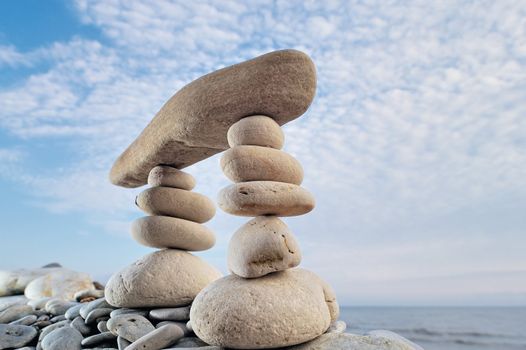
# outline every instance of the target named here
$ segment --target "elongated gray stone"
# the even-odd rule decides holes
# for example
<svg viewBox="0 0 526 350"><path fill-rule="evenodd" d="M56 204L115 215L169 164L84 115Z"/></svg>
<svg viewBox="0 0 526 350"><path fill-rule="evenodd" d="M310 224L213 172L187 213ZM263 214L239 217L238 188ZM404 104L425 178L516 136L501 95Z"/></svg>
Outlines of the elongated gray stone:
<svg viewBox="0 0 526 350"><path fill-rule="evenodd" d="M80 316L81 316L85 319L86 319L89 313L94 310L100 308L113 308L106 300L105 298L101 298L96 300L95 300L88 303L83 306L79 311Z"/></svg>
<svg viewBox="0 0 526 350"><path fill-rule="evenodd" d="M110 332L104 332L102 333L93 335L83 339L81 343L82 346L87 347L92 347L95 345L106 342L114 340L117 338L115 335Z"/></svg>
<svg viewBox="0 0 526 350"><path fill-rule="evenodd" d="M13 305L0 312L0 323L8 323L19 319L32 313L33 311L32 307L31 307L27 305Z"/></svg>
<svg viewBox="0 0 526 350"><path fill-rule="evenodd" d="M38 317L35 315L27 315L15 321L10 322L10 324L15 325L27 325L25 326L31 325L37 321Z"/></svg>
<svg viewBox="0 0 526 350"><path fill-rule="evenodd" d="M175 308L166 308L154 309L150 311L149 316L151 319L160 320L183 321L189 320L190 311L191 305L183 307Z"/></svg>
<svg viewBox="0 0 526 350"><path fill-rule="evenodd" d="M84 336L86 336L91 333L91 328L87 325L85 323L82 317L81 316L77 316L70 324L70 327L74 328L78 331Z"/></svg>
<svg viewBox="0 0 526 350"><path fill-rule="evenodd" d="M113 310L113 308L97 308L88 313L88 314L85 319L85 324L90 324L94 322L98 319L104 316L108 316Z"/></svg>
<svg viewBox="0 0 526 350"><path fill-rule="evenodd" d="M245 116L261 114L271 117L281 126L303 114L312 102L316 87L316 71L313 63L307 55L297 50L283 50L269 53L248 61L213 72L194 81L184 87L169 99L139 136L117 160L110 173L110 179L114 184L126 187L137 187L146 183L150 170L159 164L168 165L181 169L211 156L228 148L227 133L230 126Z"/></svg>
<svg viewBox="0 0 526 350"><path fill-rule="evenodd" d="M151 332L140 338L134 342L125 349L130 350L159 350L167 347L173 344L183 337L184 333L182 329L178 326L173 324L167 324Z"/></svg>

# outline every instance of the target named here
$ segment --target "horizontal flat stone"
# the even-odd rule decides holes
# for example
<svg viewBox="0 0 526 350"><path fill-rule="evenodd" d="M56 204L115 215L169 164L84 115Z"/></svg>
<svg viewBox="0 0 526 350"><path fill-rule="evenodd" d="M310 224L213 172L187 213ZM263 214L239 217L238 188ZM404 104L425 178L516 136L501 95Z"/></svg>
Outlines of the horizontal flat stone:
<svg viewBox="0 0 526 350"><path fill-rule="evenodd" d="M138 137L115 162L110 173L111 182L122 187L136 187L146 184L150 170L157 165L168 165L181 169L207 158L228 148L227 131L231 125L246 116L262 114L273 118L278 124L282 125L302 115L312 102L316 87L316 77L315 66L308 56L297 50L283 50L269 53L248 61L210 73L188 84L169 99Z"/></svg>

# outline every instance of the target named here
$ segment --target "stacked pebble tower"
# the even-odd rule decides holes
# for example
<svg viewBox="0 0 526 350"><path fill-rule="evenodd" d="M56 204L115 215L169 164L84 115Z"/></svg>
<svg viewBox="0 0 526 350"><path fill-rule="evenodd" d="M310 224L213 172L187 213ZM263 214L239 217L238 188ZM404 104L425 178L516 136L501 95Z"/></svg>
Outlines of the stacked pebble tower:
<svg viewBox="0 0 526 350"><path fill-rule="evenodd" d="M280 217L301 215L311 211L315 204L313 196L300 186L303 179L303 169L297 160L281 150L285 138L279 124L270 117L257 115L243 118L230 127L227 134L228 143L230 147L221 157L221 167L226 176L236 183L220 191L218 203L221 209L230 214L255 217L240 228L232 237L228 249L228 267L232 274L213 282L199 293L192 305L190 316L192 329L199 338L211 345L240 349L279 348L306 342L319 336L331 328L331 323L337 321L339 310L334 293L328 285L312 272L297 268L301 260L300 248L294 236ZM332 327L341 331L343 325L339 323Z"/></svg>
<svg viewBox="0 0 526 350"><path fill-rule="evenodd" d="M135 240L146 246L157 248L172 248L190 251L200 251L210 249L215 243L215 236L213 232L201 224L210 220L215 214L215 207L212 201L203 195L191 191L195 186L195 180L190 174L169 166L156 166L149 172L148 183L151 187L140 193L136 199L136 205L150 216L139 218L132 224L132 235Z"/></svg>
<svg viewBox="0 0 526 350"><path fill-rule="evenodd" d="M303 170L300 163L295 158L281 150L284 142L284 135L280 127L272 118L265 116L252 116L240 120L230 127L227 136L230 149L226 151L221 159L221 167L226 176L235 183L222 191L219 196L219 206L228 213L241 216L256 216L239 229L231 239L228 251L228 267L231 272L243 278L257 278L273 272L285 270L299 265L301 258L300 248L291 232L279 216L293 216L305 214L314 208L314 198L309 192L299 186L303 179Z"/></svg>

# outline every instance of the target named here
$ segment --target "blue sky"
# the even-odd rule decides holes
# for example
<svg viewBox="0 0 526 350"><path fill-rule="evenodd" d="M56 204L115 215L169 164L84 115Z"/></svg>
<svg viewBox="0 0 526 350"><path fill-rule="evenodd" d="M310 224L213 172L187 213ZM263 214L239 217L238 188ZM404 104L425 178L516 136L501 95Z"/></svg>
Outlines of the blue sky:
<svg viewBox="0 0 526 350"><path fill-rule="evenodd" d="M358 1L85 1L20 1L0 1L0 192L3 198L0 202L0 268L7 269L39 266L54 260L102 280L151 250L135 243L128 234L131 220L142 215L132 201L141 189L131 190L112 186L107 179L112 162L138 134L164 102L183 85L208 72L280 48L300 48L312 57L318 68L318 92L310 111L285 127L286 150L302 161L305 172L304 186L316 196L318 206L311 214L286 220L303 248L303 267L316 271L334 287L343 305L526 305L526 63L526 3L515 1L362 2ZM214 249L198 254L226 272L226 250L230 235L246 220L219 213L208 225L219 237ZM198 179L196 190L215 199L219 190L230 183L221 172L217 155L187 169Z"/></svg>

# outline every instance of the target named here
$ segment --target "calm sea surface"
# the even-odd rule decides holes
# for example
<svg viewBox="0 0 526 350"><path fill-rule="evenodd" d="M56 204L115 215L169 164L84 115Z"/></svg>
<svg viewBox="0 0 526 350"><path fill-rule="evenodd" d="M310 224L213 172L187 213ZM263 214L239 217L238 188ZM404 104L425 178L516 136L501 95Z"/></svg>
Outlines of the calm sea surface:
<svg viewBox="0 0 526 350"><path fill-rule="evenodd" d="M384 329L393 331L402 335L428 350L526 350L526 307L365 307L342 307L340 318L347 323L347 331L353 333L362 333L376 329Z"/></svg>

